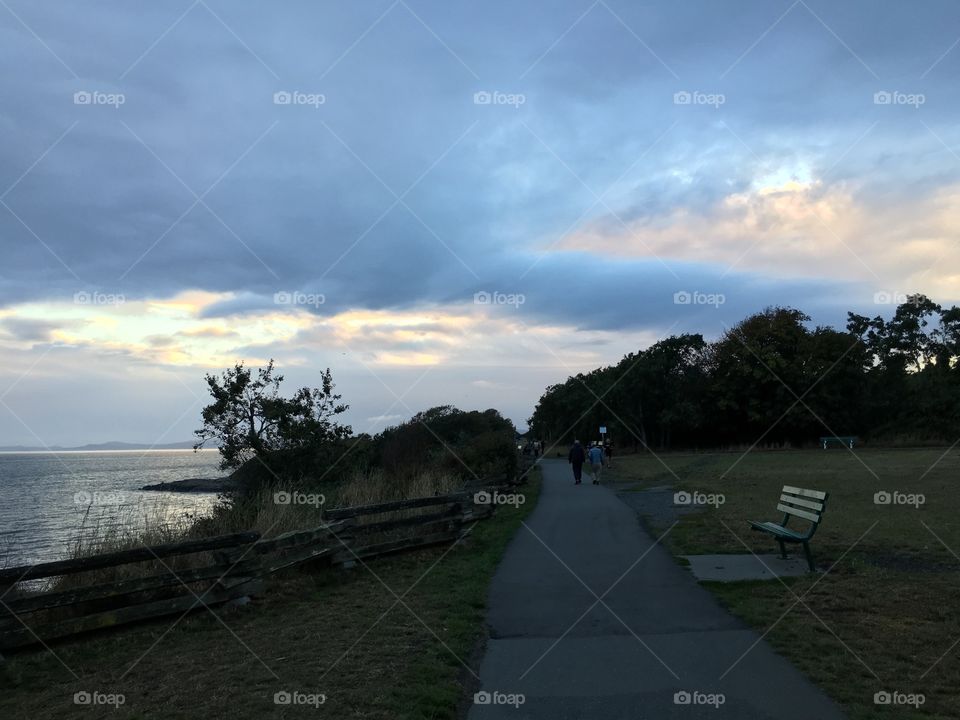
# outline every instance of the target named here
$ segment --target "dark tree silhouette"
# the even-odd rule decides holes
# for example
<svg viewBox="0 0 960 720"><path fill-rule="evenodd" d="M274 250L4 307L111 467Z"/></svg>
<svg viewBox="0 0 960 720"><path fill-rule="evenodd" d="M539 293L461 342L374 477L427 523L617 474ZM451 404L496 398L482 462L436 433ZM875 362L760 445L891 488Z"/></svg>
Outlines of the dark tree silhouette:
<svg viewBox="0 0 960 720"><path fill-rule="evenodd" d="M944 308L920 294L909 296L888 319L849 313L846 330L823 327L809 328L809 316L793 308L768 308L743 320L710 344L697 334L669 337L644 350L628 354L617 364L571 377L546 389L529 421L533 437L566 445L574 439L598 439L598 427L605 424L613 441L622 446L659 448L678 447L712 447L749 444L780 446L815 442L820 435L841 434L894 442L953 442L960 434L960 307Z"/></svg>
<svg viewBox="0 0 960 720"><path fill-rule="evenodd" d="M319 388L300 388L289 398L282 397L279 390L284 376L275 373L272 358L266 367L257 369L255 374L241 363L223 372L221 376L206 374L206 380L213 402L202 410L203 427L195 432L198 440L193 448L198 449L211 440L218 441L222 469L236 468L254 457L263 458L276 451L320 446L350 436L351 428L337 423L335 418L349 407L340 403L341 396L334 393L334 385L329 368L321 374Z"/></svg>

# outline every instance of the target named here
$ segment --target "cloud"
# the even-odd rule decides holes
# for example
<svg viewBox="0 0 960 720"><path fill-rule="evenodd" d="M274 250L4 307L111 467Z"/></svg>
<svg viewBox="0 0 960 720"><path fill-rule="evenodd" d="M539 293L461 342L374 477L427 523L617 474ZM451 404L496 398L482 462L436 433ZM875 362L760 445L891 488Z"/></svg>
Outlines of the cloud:
<svg viewBox="0 0 960 720"><path fill-rule="evenodd" d="M217 9L236 37L199 5L159 42L146 27L166 27L178 18L162 8L135 18L124 5L109 5L50 13L24 9L24 18L81 78L75 81L24 28L6 30L6 53L35 60L30 72L4 78L8 96L21 98L3 114L7 129L19 140L0 149L11 211L0 213L0 230L10 243L4 275L21 283L2 296L9 302L51 297L82 282L133 297L166 296L197 288L232 295L225 306L204 310L212 316L263 308L275 292L299 289L326 293L333 312L353 307L379 309L442 301L471 285L522 274L525 257L555 240L601 197L586 222L633 222L678 221L673 240L683 242L681 210L696 214L747 189L757 176L802 161L854 183L868 179L880 190L894 182L902 196L957 174L957 162L942 145L954 139L951 108L957 96L949 71L958 61L949 54L914 89L930 97L922 108L875 106L872 98L891 68L918 68L916 78L953 42L940 19L950 6L908 12L893 7L879 16L865 4L819 12L835 36L800 5L755 44L778 16L766 7L629 8L596 6L565 36L584 9L564 2L548 17L535 8L509 8L510 27L490 22L508 9L498 2L479 9L427 7L417 11L436 36L401 6L347 8L306 5L266 16L252 8ZM73 105L74 86L126 94L122 108ZM523 106L474 105L473 93L485 87L526 96ZM676 91L724 93L720 109L674 105ZM317 107L273 104L279 90L323 93L326 102ZM387 14L337 63L339 56L387 10ZM723 34L714 29L732 15L738 20ZM683 246L664 258L691 257ZM900 203L896 195L885 200L893 213ZM504 50L491 57L490 39ZM930 57L917 60L918 42Z"/></svg>
<svg viewBox="0 0 960 720"><path fill-rule="evenodd" d="M54 332L58 327L56 323L48 321L14 317L8 317L0 320L0 328L5 335L14 340L22 342L46 342L52 340Z"/></svg>
<svg viewBox="0 0 960 720"><path fill-rule="evenodd" d="M394 423L400 423L407 419L407 416L400 414L392 414L388 415L379 415L366 418L366 421L376 426Z"/></svg>
<svg viewBox="0 0 960 720"><path fill-rule="evenodd" d="M143 339L150 347L157 348L170 348L176 346L177 341L174 337L162 335L154 335L143 338Z"/></svg>
<svg viewBox="0 0 960 720"><path fill-rule="evenodd" d="M779 186L763 186L732 194L707 207L678 207L659 217L648 217L621 228L605 221L564 240L563 249L624 257L660 257L697 259L725 268L724 275L743 269L773 277L795 278L799 275L842 282L858 281L909 290L926 290L929 294L947 298L960 298L960 278L946 269L960 263L960 247L955 239L960 229L960 215L956 211L960 185L946 186L929 195L893 207L842 185L826 186L822 183L789 181Z"/></svg>
<svg viewBox="0 0 960 720"><path fill-rule="evenodd" d="M960 160L956 157L959 49L952 50L957 7L942 0L916 7L810 3L778 8L765 3L599 4L436 3L429 0L332 5L298 2L273 10L215 1L179 9L159 5L141 8L110 0L82 6L14 5L22 21L0 26L0 58L20 71L3 75L0 149L0 314L5 357L24 371L46 350L51 380L77 376L67 359L106 363L114 375L87 373L103 392L112 378L181 372L201 377L204 370L276 356L305 377L327 365L345 368L363 419L381 414L385 387L372 382L368 367L399 392L429 371L408 402L487 402L494 389L471 384L478 379L501 384L514 419L522 420L542 386L674 331L716 333L770 303L801 306L819 322L836 324L877 290L926 291L941 303L958 300L956 234ZM523 304L475 306L480 291L524 296ZM923 94L923 104L874 103L876 92ZM123 304L78 306L73 299L78 292L125 298ZM323 95L323 103L274 103L277 92ZM73 102L77 92L124 96L123 104ZM475 102L477 92L523 95L523 103ZM723 304L677 303L676 294L722 296ZM692 101L702 95L724 98L713 105Z"/></svg>
<svg viewBox="0 0 960 720"><path fill-rule="evenodd" d="M184 330L181 334L188 337L228 338L239 337L239 333L233 330L217 326L205 326Z"/></svg>

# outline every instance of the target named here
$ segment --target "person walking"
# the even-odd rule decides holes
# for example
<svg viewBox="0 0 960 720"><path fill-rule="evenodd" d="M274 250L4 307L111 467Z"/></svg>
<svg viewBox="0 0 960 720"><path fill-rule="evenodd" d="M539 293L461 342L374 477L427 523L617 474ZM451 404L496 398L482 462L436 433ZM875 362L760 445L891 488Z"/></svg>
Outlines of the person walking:
<svg viewBox="0 0 960 720"><path fill-rule="evenodd" d="M570 450L568 457L568 461L572 466L575 482L575 484L581 484L582 472L582 467L586 458L586 454L579 440L575 440L573 445Z"/></svg>
<svg viewBox="0 0 960 720"><path fill-rule="evenodd" d="M598 444L594 444L589 450L588 455L592 470L593 476L593 484L600 484L600 479L604 461L604 456L602 447Z"/></svg>

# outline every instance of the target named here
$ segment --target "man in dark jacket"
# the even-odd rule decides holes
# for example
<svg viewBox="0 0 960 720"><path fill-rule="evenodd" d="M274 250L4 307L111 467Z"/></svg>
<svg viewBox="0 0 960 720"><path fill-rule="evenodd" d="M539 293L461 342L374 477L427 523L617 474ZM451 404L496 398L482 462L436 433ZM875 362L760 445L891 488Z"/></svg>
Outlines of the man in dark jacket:
<svg viewBox="0 0 960 720"><path fill-rule="evenodd" d="M579 440L576 439L568 455L568 461L572 466L575 480L575 484L581 484L582 468L586 458L585 452Z"/></svg>

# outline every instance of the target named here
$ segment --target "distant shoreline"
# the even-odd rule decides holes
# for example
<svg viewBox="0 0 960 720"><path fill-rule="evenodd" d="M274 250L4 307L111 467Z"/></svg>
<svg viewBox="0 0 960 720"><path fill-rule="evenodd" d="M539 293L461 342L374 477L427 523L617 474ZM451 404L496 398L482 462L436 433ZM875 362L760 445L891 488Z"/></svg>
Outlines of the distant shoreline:
<svg viewBox="0 0 960 720"><path fill-rule="evenodd" d="M95 452L99 451L112 452L158 450L194 450L196 440L185 440L173 442L131 442L114 440L102 442L90 442L79 445L66 446L57 444L53 445L36 445L20 444L0 445L0 453L26 453L85 452ZM216 445L208 443L206 449L217 449Z"/></svg>

